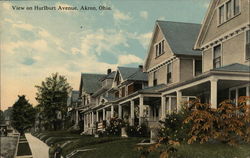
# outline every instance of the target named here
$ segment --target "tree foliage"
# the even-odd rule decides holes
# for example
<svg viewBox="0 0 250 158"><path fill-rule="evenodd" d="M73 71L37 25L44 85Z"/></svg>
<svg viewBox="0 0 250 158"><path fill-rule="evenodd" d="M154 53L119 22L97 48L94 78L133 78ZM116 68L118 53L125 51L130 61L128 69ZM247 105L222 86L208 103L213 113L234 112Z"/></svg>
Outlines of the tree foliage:
<svg viewBox="0 0 250 158"><path fill-rule="evenodd" d="M71 87L67 81L66 77L64 76L59 75L58 73L54 73L49 77L47 77L44 82L43 80L40 86L34 86L37 88L36 99L38 102L41 110L41 114L44 120L43 120L45 127L46 128L57 130L58 128L62 128L60 126L62 122L62 120L57 117L57 113L60 112L64 117L67 110L67 101L68 95L71 90Z"/></svg>
<svg viewBox="0 0 250 158"><path fill-rule="evenodd" d="M36 111L28 101L25 97L24 95L20 96L17 97L19 97L17 101L14 104L12 108L11 122L13 127L22 135L23 135L26 130L32 127L33 127L35 120Z"/></svg>

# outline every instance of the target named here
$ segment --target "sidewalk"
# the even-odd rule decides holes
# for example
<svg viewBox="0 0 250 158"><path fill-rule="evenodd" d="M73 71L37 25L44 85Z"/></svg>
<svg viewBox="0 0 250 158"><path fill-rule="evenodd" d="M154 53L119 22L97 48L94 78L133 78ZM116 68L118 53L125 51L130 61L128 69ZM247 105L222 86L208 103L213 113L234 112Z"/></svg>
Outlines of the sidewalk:
<svg viewBox="0 0 250 158"><path fill-rule="evenodd" d="M25 135L30 147L32 152L33 158L48 158L48 154L49 148L46 144L37 138L31 135L30 133L26 133Z"/></svg>

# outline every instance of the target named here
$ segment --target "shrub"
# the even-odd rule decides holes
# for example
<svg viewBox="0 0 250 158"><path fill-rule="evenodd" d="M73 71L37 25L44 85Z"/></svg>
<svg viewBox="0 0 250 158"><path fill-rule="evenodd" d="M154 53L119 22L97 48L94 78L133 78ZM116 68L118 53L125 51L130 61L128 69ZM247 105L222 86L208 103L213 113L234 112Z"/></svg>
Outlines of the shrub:
<svg viewBox="0 0 250 158"><path fill-rule="evenodd" d="M105 131L100 134L102 136L120 136L121 134L121 128L127 126L128 123L121 119L116 117L117 118L111 118L109 125L106 127Z"/></svg>
<svg viewBox="0 0 250 158"><path fill-rule="evenodd" d="M250 140L250 129L249 122L250 124L249 105L246 104L249 102L249 97L239 97L238 107L234 106L236 104L229 100L226 100L220 103L217 109L212 109L209 104L204 104L200 103L198 99L193 103L194 110L191 113L184 121L184 123L191 123L192 125L189 131L190 139L189 137L188 143L192 143L198 141L201 143L207 142L209 140L217 140L224 143L228 143L230 145L234 145L238 144L242 140L249 142Z"/></svg>
<svg viewBox="0 0 250 158"><path fill-rule="evenodd" d="M146 124L142 124L141 126L126 126L126 131L128 136L131 137L148 137L150 134L148 127L147 128Z"/></svg>
<svg viewBox="0 0 250 158"><path fill-rule="evenodd" d="M158 132L159 137L166 137L171 140L176 141L185 141L188 137L188 130L189 130L191 126L190 122L189 124L183 124L183 122L188 115L190 115L191 112L189 108L184 104L180 112L178 113L172 113L167 115L164 121L160 121L160 122L162 125Z"/></svg>

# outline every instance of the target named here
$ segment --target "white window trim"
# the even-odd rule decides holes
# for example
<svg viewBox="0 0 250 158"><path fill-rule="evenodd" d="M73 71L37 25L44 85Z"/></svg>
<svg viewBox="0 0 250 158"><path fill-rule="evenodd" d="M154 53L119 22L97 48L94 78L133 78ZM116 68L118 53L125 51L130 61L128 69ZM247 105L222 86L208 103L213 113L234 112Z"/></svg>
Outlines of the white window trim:
<svg viewBox="0 0 250 158"><path fill-rule="evenodd" d="M166 68L167 72L166 77L166 84L170 84L173 83L173 62L170 62L166 64ZM170 63L171 65L171 79L172 81L171 82L167 82L168 66Z"/></svg>
<svg viewBox="0 0 250 158"><path fill-rule="evenodd" d="M165 44L164 47L164 51L162 51L162 53L157 55L156 46L157 45L158 45L162 42L164 43L162 44L166 43L162 41L167 41L164 39L164 38L160 40L158 41L160 42L155 43L154 46L155 54L155 58L157 58L164 54L166 52L165 49Z"/></svg>
<svg viewBox="0 0 250 158"><path fill-rule="evenodd" d="M213 46L212 49L212 69L214 69L214 48L220 45L221 45L221 66L220 67L224 66L223 65L223 46L222 42L219 42L219 43Z"/></svg>
<svg viewBox="0 0 250 158"><path fill-rule="evenodd" d="M224 24L225 23L226 23L237 16L241 14L241 10L242 6L241 5L241 0L239 0L239 13L234 15L234 4L235 0L232 0L230 1L232 1L232 9L231 7L232 11L232 15L231 18L228 19L226 18L227 14L226 9L227 11L226 7L227 9L226 5L230 0L229 0L226 1L218 6L216 9L217 11L217 27L218 27ZM220 7L221 7L224 6L224 20L221 24L220 21Z"/></svg>
<svg viewBox="0 0 250 158"><path fill-rule="evenodd" d="M236 103L235 103L237 108L238 104L238 90L241 88L246 88L246 96L250 96L249 91L250 87L249 84L245 84L247 85L236 86L236 87L229 88L229 91L228 98L231 99L230 96L231 91L235 90L236 92L236 98L235 99Z"/></svg>
<svg viewBox="0 0 250 158"><path fill-rule="evenodd" d="M247 38L247 31L250 31L250 29L246 30L245 32L244 39L245 37L244 44L244 58L245 62L246 62L250 61L250 57L249 59L246 59L246 52L247 54L246 50Z"/></svg>

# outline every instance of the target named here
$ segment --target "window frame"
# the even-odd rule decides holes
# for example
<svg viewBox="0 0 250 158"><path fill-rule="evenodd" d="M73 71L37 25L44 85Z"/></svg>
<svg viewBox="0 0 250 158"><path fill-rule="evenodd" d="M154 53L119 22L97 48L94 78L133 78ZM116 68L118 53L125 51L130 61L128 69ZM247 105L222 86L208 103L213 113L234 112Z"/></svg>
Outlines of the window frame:
<svg viewBox="0 0 250 158"><path fill-rule="evenodd" d="M158 80L156 76L157 76L157 70L153 72L153 86L156 86L158 84Z"/></svg>
<svg viewBox="0 0 250 158"><path fill-rule="evenodd" d="M154 45L156 58L160 56L165 53L165 49L164 45L165 43L165 39L161 39L163 40L159 40L161 41L159 42Z"/></svg>
<svg viewBox="0 0 250 158"><path fill-rule="evenodd" d="M250 50L249 52L248 59L247 56L247 46L248 44L250 49L250 29L248 30L246 30L245 35L245 42L244 47L245 45L245 51L244 56L245 54L245 60L248 61L250 60Z"/></svg>
<svg viewBox="0 0 250 158"><path fill-rule="evenodd" d="M213 68L213 69L222 67L223 63L222 65L222 44L221 43L214 46L212 52L213 50L212 54ZM220 46L220 56L216 58L215 57L215 48L217 47ZM215 60L219 58L220 60L220 66L218 67L215 66Z"/></svg>
<svg viewBox="0 0 250 158"><path fill-rule="evenodd" d="M166 67L167 71L167 76L166 74L167 80L167 84L169 84L173 82L173 74L172 76L173 70L173 65L171 61L170 63L168 63ZM169 79L168 75L169 76L170 73L170 81ZM169 73L169 67L171 71Z"/></svg>
<svg viewBox="0 0 250 158"><path fill-rule="evenodd" d="M217 7L217 25L218 27L229 21L237 16L241 14L241 0L227 0L227 1L221 4ZM231 17L228 18L227 15L228 17L227 13L228 15L228 10L227 5L230 1L231 3ZM235 2L238 1L239 3L239 12L237 13L235 13ZM219 13L221 13L220 9L223 8L224 8L223 15L224 13L223 17L223 21L221 21L221 14Z"/></svg>

